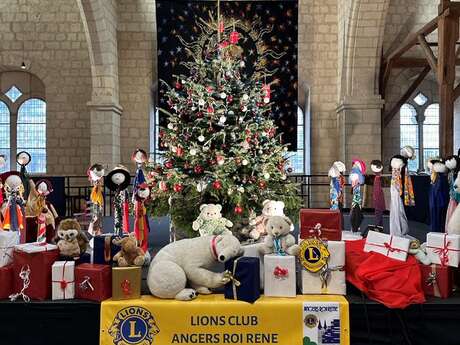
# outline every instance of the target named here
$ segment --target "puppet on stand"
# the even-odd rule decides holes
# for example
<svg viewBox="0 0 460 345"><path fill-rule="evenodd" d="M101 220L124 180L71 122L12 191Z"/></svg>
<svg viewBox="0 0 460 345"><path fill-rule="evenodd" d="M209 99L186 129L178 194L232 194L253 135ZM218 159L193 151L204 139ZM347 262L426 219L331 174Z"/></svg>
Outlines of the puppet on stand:
<svg viewBox="0 0 460 345"><path fill-rule="evenodd" d="M392 173L390 193L391 191L390 218L390 234L394 236L404 237L408 234L409 230L408 222L404 206L404 197L403 172L406 169L407 159L400 155L394 155L390 161L390 170Z"/></svg>
<svg viewBox="0 0 460 345"><path fill-rule="evenodd" d="M129 199L127 189L130 183L130 174L127 168L121 165L117 165L106 177L104 182L108 189L115 193L113 200L114 220L114 229L113 233L117 236L121 237L124 234L129 233Z"/></svg>
<svg viewBox="0 0 460 345"><path fill-rule="evenodd" d="M51 183L47 180L41 180L36 183L30 179L29 183L30 187L30 191L25 210L27 226L26 241L28 242L51 243L51 242L55 236L55 221L58 215L53 205L47 201L47 197L53 190Z"/></svg>
<svg viewBox="0 0 460 345"><path fill-rule="evenodd" d="M373 160L371 163L371 171L375 174L373 186L373 205L375 212L375 226L383 228L383 214L386 209L385 199L382 187L382 177L383 165L380 160Z"/></svg>
<svg viewBox="0 0 460 345"><path fill-rule="evenodd" d="M340 210L342 210L345 204L345 186L346 182L345 177L344 175L346 171L346 167L344 163L340 161L333 162L333 166L337 169L339 173L338 180L338 206Z"/></svg>
<svg viewBox="0 0 460 345"><path fill-rule="evenodd" d="M134 226L134 232L138 241L139 246L146 254L148 251L148 236L150 231L147 213L146 212L145 202L150 196L150 190L146 183L141 183L138 187L136 192L134 196L135 201L134 206L134 213L135 217Z"/></svg>
<svg viewBox="0 0 460 345"><path fill-rule="evenodd" d="M133 183L133 204L135 201L136 193L138 188L140 188L140 185L146 183L145 174L144 176L143 168L148 159L147 153L143 150L141 149L137 149L137 150L133 152L132 157L133 162L135 162L136 166L136 170L135 177Z"/></svg>
<svg viewBox="0 0 460 345"><path fill-rule="evenodd" d="M408 161L416 159L414 148L410 146L406 146L401 149L401 155L404 160L404 168L401 172L401 176L403 185L403 192L404 206L410 207L415 206L415 198L413 188L412 180L410 176L409 170L409 166Z"/></svg>
<svg viewBox="0 0 460 345"><path fill-rule="evenodd" d="M445 232L446 217L449 200L449 189L446 165L440 160L431 160L427 163L431 173L431 183L429 199L431 226L431 232Z"/></svg>
<svg viewBox="0 0 460 345"><path fill-rule="evenodd" d="M339 204L339 199L342 193L340 182L340 178L341 174L334 163L329 170L328 175L330 178L330 209L333 210L338 210L340 209Z"/></svg>
<svg viewBox="0 0 460 345"><path fill-rule="evenodd" d="M5 180L4 186L6 197L6 203L5 203L2 211L3 221L3 229L10 231L19 231L20 235L20 242L25 244L26 238L25 213L24 208L25 202L23 197L24 187L19 173L13 171L6 174L10 175Z"/></svg>
<svg viewBox="0 0 460 345"><path fill-rule="evenodd" d="M1 209L4 201L3 194L3 183L1 177L0 180L0 211ZM6 158L4 155L0 155L0 170L4 168L6 165ZM1 213L0 216L0 230L3 229L3 223Z"/></svg>
<svg viewBox="0 0 460 345"><path fill-rule="evenodd" d="M103 229L103 204L104 200L103 193L103 186L102 188L104 174L105 172L103 166L100 164L94 164L88 169L87 174L89 180L92 186L90 197L91 206L91 220L88 229L89 234L93 236L100 235Z"/></svg>
<svg viewBox="0 0 460 345"><path fill-rule="evenodd" d="M446 167L448 170L449 194L450 198L446 218L446 230L449 222L460 201L460 193L456 192L455 187L455 182L457 178L460 167L460 160L459 155L454 155L447 158L445 162Z"/></svg>
<svg viewBox="0 0 460 345"><path fill-rule="evenodd" d="M24 191L23 196L24 200L27 200L29 196L30 191L29 176L26 167L29 164L31 160L31 156L28 152L24 151L22 151L17 154L16 159L17 163L20 167L20 176L24 187Z"/></svg>
<svg viewBox="0 0 460 345"><path fill-rule="evenodd" d="M361 186L364 185L365 181L366 164L362 160L354 159L352 163L352 166L349 178L349 181L352 187L353 196L350 214L350 219L353 233L360 231L360 227L363 219L362 210L362 206L363 202Z"/></svg>

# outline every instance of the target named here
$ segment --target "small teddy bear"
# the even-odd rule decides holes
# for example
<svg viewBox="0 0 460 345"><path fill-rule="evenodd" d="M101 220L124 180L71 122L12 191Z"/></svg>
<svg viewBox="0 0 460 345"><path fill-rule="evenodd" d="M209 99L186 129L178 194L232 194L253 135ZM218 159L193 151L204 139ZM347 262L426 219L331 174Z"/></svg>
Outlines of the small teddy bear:
<svg viewBox="0 0 460 345"><path fill-rule="evenodd" d="M219 235L232 234L232 232L226 228L230 228L234 225L231 221L223 217L221 213L222 206L218 204L202 204L200 207L200 214L197 218L192 224L192 229L199 232L200 236L213 235Z"/></svg>
<svg viewBox="0 0 460 345"><path fill-rule="evenodd" d="M145 254L143 250L137 246L137 240L134 233L130 233L130 235L125 237L112 239L112 243L121 247L121 250L113 257L113 261L117 262L119 267L136 266L143 266L145 259Z"/></svg>
<svg viewBox="0 0 460 345"><path fill-rule="evenodd" d="M82 253L86 252L87 247L88 243L88 239L84 233L81 229L80 225L77 220L73 219L66 219L60 222L58 227L56 241L61 255L67 257L79 257Z"/></svg>
<svg viewBox="0 0 460 345"><path fill-rule="evenodd" d="M265 226L265 230L267 234L263 243L259 247L259 251L264 254L291 255L296 256L299 252L299 246L295 242L294 235L290 234L292 223L288 217L282 216L274 216L267 218L264 222Z"/></svg>
<svg viewBox="0 0 460 345"><path fill-rule="evenodd" d="M285 216L284 209L285 205L283 201L265 200L263 204L262 214L251 221L250 225L252 225L255 227L249 232L249 237L255 240L257 240L262 236L266 235L265 226L265 220L270 217L277 216ZM294 230L294 226L295 225L291 224L290 231Z"/></svg>

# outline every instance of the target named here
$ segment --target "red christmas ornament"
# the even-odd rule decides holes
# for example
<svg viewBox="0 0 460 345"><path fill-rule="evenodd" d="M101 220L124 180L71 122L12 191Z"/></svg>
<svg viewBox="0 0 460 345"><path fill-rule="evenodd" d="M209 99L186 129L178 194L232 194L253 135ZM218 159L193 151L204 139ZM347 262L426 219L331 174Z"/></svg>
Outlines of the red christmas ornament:
<svg viewBox="0 0 460 345"><path fill-rule="evenodd" d="M172 161L168 161L164 163L164 166L168 169L169 169L173 168L173 164Z"/></svg>
<svg viewBox="0 0 460 345"><path fill-rule="evenodd" d="M178 80L175 84L176 89L180 90L182 87L182 85Z"/></svg>
<svg viewBox="0 0 460 345"><path fill-rule="evenodd" d="M213 114L214 112L214 108L211 106L210 105L207 109L207 111L208 113Z"/></svg>
<svg viewBox="0 0 460 345"><path fill-rule="evenodd" d="M237 31L233 31L230 33L229 40L231 44L237 44L239 40L239 33Z"/></svg>
<svg viewBox="0 0 460 345"><path fill-rule="evenodd" d="M179 183L175 183L177 184L174 184L173 188L176 193L180 193L183 189L183 185Z"/></svg>
<svg viewBox="0 0 460 345"><path fill-rule="evenodd" d="M237 214L242 214L243 210L243 209L240 205L236 205L234 209L234 212Z"/></svg>
<svg viewBox="0 0 460 345"><path fill-rule="evenodd" d="M227 103L231 103L233 100L233 96L229 95L227 97Z"/></svg>
<svg viewBox="0 0 460 345"><path fill-rule="evenodd" d="M223 49L229 46L230 45L228 41L223 41L223 42L219 44L219 48Z"/></svg>
<svg viewBox="0 0 460 345"><path fill-rule="evenodd" d="M270 100L271 94L270 85L266 84L263 84L262 87L262 94L263 98L268 98L268 100Z"/></svg>
<svg viewBox="0 0 460 345"><path fill-rule="evenodd" d="M203 113L201 112L197 112L196 116L198 117L196 118L202 118L203 117Z"/></svg>
<svg viewBox="0 0 460 345"><path fill-rule="evenodd" d="M161 181L159 183L159 189L164 192L166 192L168 189L168 187L166 183L167 182Z"/></svg>
<svg viewBox="0 0 460 345"><path fill-rule="evenodd" d="M259 188L264 189L266 188L266 182L262 180L260 182L259 180L258 186L259 184Z"/></svg>
<svg viewBox="0 0 460 345"><path fill-rule="evenodd" d="M219 180L215 180L212 185L214 189L219 190L222 188L222 184Z"/></svg>
<svg viewBox="0 0 460 345"><path fill-rule="evenodd" d="M179 157L182 157L184 153L184 149L181 147L177 147L176 151L176 155Z"/></svg>
<svg viewBox="0 0 460 345"><path fill-rule="evenodd" d="M208 93L212 93L213 91L213 87L211 86L207 86L206 89Z"/></svg>
<svg viewBox="0 0 460 345"><path fill-rule="evenodd" d="M219 32L222 33L223 33L225 29L224 23L222 20L219 24Z"/></svg>
<svg viewBox="0 0 460 345"><path fill-rule="evenodd" d="M194 167L194 172L197 174L201 174L204 170L202 166L198 165Z"/></svg>
<svg viewBox="0 0 460 345"><path fill-rule="evenodd" d="M166 133L162 130L160 130L159 135L160 138L163 138L165 134Z"/></svg>

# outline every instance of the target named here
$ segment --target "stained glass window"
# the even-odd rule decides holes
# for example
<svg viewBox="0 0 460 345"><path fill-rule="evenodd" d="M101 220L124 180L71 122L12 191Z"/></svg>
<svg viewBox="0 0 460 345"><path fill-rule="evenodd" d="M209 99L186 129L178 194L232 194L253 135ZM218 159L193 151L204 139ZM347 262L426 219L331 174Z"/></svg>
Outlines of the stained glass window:
<svg viewBox="0 0 460 345"><path fill-rule="evenodd" d="M4 102L0 101L0 154L5 156L6 160L6 164L4 167L0 167L0 173L11 170L10 169L10 114L9 110L7 106Z"/></svg>
<svg viewBox="0 0 460 345"><path fill-rule="evenodd" d="M32 98L24 102L20 107L18 111L17 128L17 152L26 151L31 155L32 159L27 168L30 173L46 173L46 102L40 99Z"/></svg>
<svg viewBox="0 0 460 345"><path fill-rule="evenodd" d="M305 174L305 159L304 136L304 118L305 116L303 111L299 106L297 116L298 116L297 125L297 151L287 153L289 158L290 156L290 161L292 169L293 169L292 173L297 174Z"/></svg>
<svg viewBox="0 0 460 345"><path fill-rule="evenodd" d="M22 92L15 86L13 86L4 94L14 103L15 103L17 99L21 97L22 96Z"/></svg>
<svg viewBox="0 0 460 345"><path fill-rule="evenodd" d="M413 171L417 171L419 168L419 133L417 119L417 114L416 110L412 105L408 104L404 104L400 110L400 143L401 147L409 145L415 149L416 153L416 158L409 161L409 170Z"/></svg>

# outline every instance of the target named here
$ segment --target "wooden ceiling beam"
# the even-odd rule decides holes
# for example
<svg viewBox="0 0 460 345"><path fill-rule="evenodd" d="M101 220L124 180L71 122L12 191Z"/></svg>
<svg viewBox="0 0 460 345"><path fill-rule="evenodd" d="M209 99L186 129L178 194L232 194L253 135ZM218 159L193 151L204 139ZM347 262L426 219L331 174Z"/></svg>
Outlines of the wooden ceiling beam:
<svg viewBox="0 0 460 345"><path fill-rule="evenodd" d="M437 74L438 64L437 59L434 54L431 48L429 47L425 38L423 35L418 35L417 39L421 47L430 66L433 72L434 72L437 78Z"/></svg>
<svg viewBox="0 0 460 345"><path fill-rule="evenodd" d="M419 68L429 66L429 65L428 61L424 58L403 57L396 59L392 60L392 68ZM460 66L460 58L457 58L455 62L456 62L456 66Z"/></svg>

